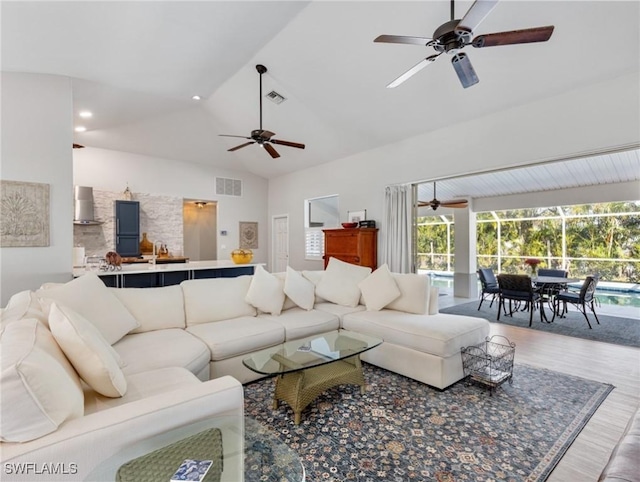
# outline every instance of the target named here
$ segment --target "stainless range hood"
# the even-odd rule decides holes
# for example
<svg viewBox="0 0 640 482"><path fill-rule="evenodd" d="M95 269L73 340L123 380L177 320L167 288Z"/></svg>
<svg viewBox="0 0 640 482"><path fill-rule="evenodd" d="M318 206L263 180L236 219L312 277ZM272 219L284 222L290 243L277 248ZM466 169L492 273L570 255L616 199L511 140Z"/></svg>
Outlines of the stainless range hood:
<svg viewBox="0 0 640 482"><path fill-rule="evenodd" d="M74 219L73 223L77 225L99 225L103 223L94 219L94 208L93 191L92 187L80 186L74 186Z"/></svg>

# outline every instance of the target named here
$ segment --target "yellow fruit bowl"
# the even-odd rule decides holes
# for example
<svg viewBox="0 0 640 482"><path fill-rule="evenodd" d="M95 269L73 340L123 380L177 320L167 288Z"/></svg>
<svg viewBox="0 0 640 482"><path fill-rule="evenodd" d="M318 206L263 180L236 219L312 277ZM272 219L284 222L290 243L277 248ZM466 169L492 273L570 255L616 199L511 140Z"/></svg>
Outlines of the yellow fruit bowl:
<svg viewBox="0 0 640 482"><path fill-rule="evenodd" d="M246 264L252 261L253 255L252 251L248 249L237 249L231 252L231 258L235 264Z"/></svg>

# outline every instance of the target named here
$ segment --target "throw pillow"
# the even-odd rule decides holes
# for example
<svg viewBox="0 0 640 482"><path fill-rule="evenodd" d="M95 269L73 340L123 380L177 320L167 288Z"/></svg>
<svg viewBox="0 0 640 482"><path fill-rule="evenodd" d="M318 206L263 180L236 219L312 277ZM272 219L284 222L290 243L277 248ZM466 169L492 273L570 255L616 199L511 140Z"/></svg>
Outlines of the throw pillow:
<svg viewBox="0 0 640 482"><path fill-rule="evenodd" d="M248 291L245 300L260 311L274 315L280 315L284 303L285 295L280 281L273 275L265 270L261 265L257 265Z"/></svg>
<svg viewBox="0 0 640 482"><path fill-rule="evenodd" d="M427 275L392 273L402 295L387 305L386 308L409 313L422 314L426 314L429 301L430 281Z"/></svg>
<svg viewBox="0 0 640 482"><path fill-rule="evenodd" d="M364 280L371 272L371 268L359 266L344 262L332 257L329 261L327 268L316 288L317 294L326 300L342 306L355 307L359 304L361 293L358 283Z"/></svg>
<svg viewBox="0 0 640 482"><path fill-rule="evenodd" d="M119 366L115 351L103 337L95 326L78 313L67 307L53 302L49 317L49 325L53 335L67 357L83 380L95 391L107 397L119 397L125 395L127 386L125 377Z"/></svg>
<svg viewBox="0 0 640 482"><path fill-rule="evenodd" d="M285 298L283 306L282 311L286 311L287 310L298 306L295 302L288 297L285 292ZM278 279L284 292L284 286L286 278L286 272L279 272L275 273L271 273Z"/></svg>
<svg viewBox="0 0 640 482"><path fill-rule="evenodd" d="M62 285L37 291L44 310L48 314L52 301L67 306L91 322L99 331L107 342L112 345L132 330L139 327L139 323L116 296L105 285L95 273L88 273Z"/></svg>
<svg viewBox="0 0 640 482"><path fill-rule="evenodd" d="M66 420L81 417L84 413L84 397L78 376L70 365L49 331L36 318L26 318L19 321L9 323L4 327L0 336L1 370L0 381L1 388L0 439L4 442L26 442L43 436L56 430Z"/></svg>
<svg viewBox="0 0 640 482"><path fill-rule="evenodd" d="M372 311L379 311L401 295L399 288L390 271L386 263L379 267L358 285L362 293L367 310Z"/></svg>
<svg viewBox="0 0 640 482"><path fill-rule="evenodd" d="M284 293L298 306L308 311L313 309L315 301L315 285L292 268L287 265L284 287Z"/></svg>

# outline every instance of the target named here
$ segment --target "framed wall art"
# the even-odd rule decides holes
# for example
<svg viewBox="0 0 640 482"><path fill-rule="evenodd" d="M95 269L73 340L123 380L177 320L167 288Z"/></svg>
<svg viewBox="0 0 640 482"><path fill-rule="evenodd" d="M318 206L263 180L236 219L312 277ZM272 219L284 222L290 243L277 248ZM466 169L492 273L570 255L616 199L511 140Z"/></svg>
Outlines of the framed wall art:
<svg viewBox="0 0 640 482"><path fill-rule="evenodd" d="M362 210L358 211L348 211L348 222L359 222L366 219L366 210Z"/></svg>
<svg viewBox="0 0 640 482"><path fill-rule="evenodd" d="M258 249L258 222L239 222L239 249Z"/></svg>
<svg viewBox="0 0 640 482"><path fill-rule="evenodd" d="M0 215L0 247L46 247L50 245L50 188L49 184L1 180L0 185L1 198Z"/></svg>

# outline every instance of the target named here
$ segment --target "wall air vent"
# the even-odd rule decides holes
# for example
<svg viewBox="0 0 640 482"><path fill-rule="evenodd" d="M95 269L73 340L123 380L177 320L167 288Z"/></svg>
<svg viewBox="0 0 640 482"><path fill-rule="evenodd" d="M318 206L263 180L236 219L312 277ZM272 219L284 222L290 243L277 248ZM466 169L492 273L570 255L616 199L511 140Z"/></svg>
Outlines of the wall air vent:
<svg viewBox="0 0 640 482"><path fill-rule="evenodd" d="M272 101L277 104L279 104L286 100L285 97L278 93L274 91L270 91L272 92L267 93L265 97L266 97Z"/></svg>
<svg viewBox="0 0 640 482"><path fill-rule="evenodd" d="M237 179L224 178L220 177L215 177L215 183L216 187L215 189L216 195L220 195L242 197L242 181Z"/></svg>

